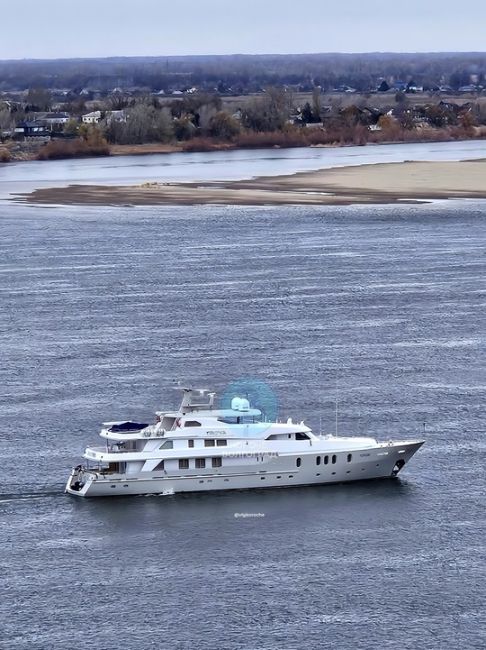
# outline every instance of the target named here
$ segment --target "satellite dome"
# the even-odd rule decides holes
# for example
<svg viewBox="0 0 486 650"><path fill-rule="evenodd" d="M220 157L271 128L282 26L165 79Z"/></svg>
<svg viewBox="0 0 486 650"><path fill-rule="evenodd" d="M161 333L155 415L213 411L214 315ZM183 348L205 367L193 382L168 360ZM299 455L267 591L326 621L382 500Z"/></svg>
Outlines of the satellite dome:
<svg viewBox="0 0 486 650"><path fill-rule="evenodd" d="M243 398L241 399L240 400L240 405L239 410L244 411L248 411L250 407L249 399Z"/></svg>
<svg viewBox="0 0 486 650"><path fill-rule="evenodd" d="M233 398L231 402L231 409L234 410L241 410L241 404L242 400L241 398L236 396L236 397Z"/></svg>

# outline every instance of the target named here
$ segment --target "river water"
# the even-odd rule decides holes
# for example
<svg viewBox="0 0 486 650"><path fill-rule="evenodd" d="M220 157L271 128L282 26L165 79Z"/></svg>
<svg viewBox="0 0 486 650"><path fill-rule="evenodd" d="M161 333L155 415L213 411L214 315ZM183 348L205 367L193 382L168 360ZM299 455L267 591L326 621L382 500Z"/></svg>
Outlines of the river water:
<svg viewBox="0 0 486 650"><path fill-rule="evenodd" d="M130 648L282 650L399 648L485 648L485 493L486 302L485 203L478 201L453 201L422 206L249 208L239 207L50 208L0 204L1 381L0 592L1 649ZM154 410L178 403L173 384L179 380L223 391L232 380L247 376L269 383L278 400L280 417L304 418L313 428L333 431L337 377L340 431L381 437L425 437L426 443L398 480L336 486L169 497L81 500L63 495L64 481L87 443L96 443L100 421L126 417L151 419ZM264 516L235 518L236 512Z"/></svg>
<svg viewBox="0 0 486 650"><path fill-rule="evenodd" d="M187 182L221 180L242 180L260 176L274 176L334 167L404 161L481 159L486 157L486 141L471 140L462 142L421 143L357 146L330 148L311 148L240 150L203 153L183 153L125 156L53 161L13 163L0 165L0 200L14 193L27 192L37 188L65 186L71 184L95 184L118 185L139 183L148 181L171 182Z"/></svg>

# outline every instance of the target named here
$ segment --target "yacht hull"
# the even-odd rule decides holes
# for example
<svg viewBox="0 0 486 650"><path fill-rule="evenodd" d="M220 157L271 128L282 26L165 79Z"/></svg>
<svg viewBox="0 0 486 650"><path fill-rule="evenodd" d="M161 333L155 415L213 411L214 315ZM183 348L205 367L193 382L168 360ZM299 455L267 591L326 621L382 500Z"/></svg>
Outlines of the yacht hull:
<svg viewBox="0 0 486 650"><path fill-rule="evenodd" d="M281 454L268 463L265 470L261 469L262 465L233 466L230 470L205 470L197 474L192 472L146 477L141 474L133 475L109 475L91 470L77 468L72 471L66 486L66 492L79 497L93 497L151 495L167 496L180 493L288 487L340 483L383 478L395 478L422 445L424 441L403 441L360 450L342 451L334 455L335 462L322 463L322 453L316 449L312 452ZM318 465L317 458L320 454L321 458Z"/></svg>

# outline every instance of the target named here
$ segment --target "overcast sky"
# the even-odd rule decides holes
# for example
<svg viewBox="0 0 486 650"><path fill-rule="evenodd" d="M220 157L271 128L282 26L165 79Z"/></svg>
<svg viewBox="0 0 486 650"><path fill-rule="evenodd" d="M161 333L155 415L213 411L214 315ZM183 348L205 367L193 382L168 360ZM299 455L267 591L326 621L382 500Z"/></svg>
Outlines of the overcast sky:
<svg viewBox="0 0 486 650"><path fill-rule="evenodd" d="M486 0L404 0L397 2L390 0L91 0L24 0L21 4L0 0L0 59L88 57L112 56L257 53L357 52L380 51L486 51Z"/></svg>

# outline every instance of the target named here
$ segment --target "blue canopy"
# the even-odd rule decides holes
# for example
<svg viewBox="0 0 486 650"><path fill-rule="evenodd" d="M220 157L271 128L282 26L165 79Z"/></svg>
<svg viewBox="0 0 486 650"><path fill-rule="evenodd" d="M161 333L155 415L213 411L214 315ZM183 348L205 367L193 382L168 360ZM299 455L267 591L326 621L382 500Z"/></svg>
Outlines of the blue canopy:
<svg viewBox="0 0 486 650"><path fill-rule="evenodd" d="M132 432L142 430L149 425L146 423L139 423L131 421L124 421L126 422L121 422L113 424L109 427L108 431L115 433Z"/></svg>

